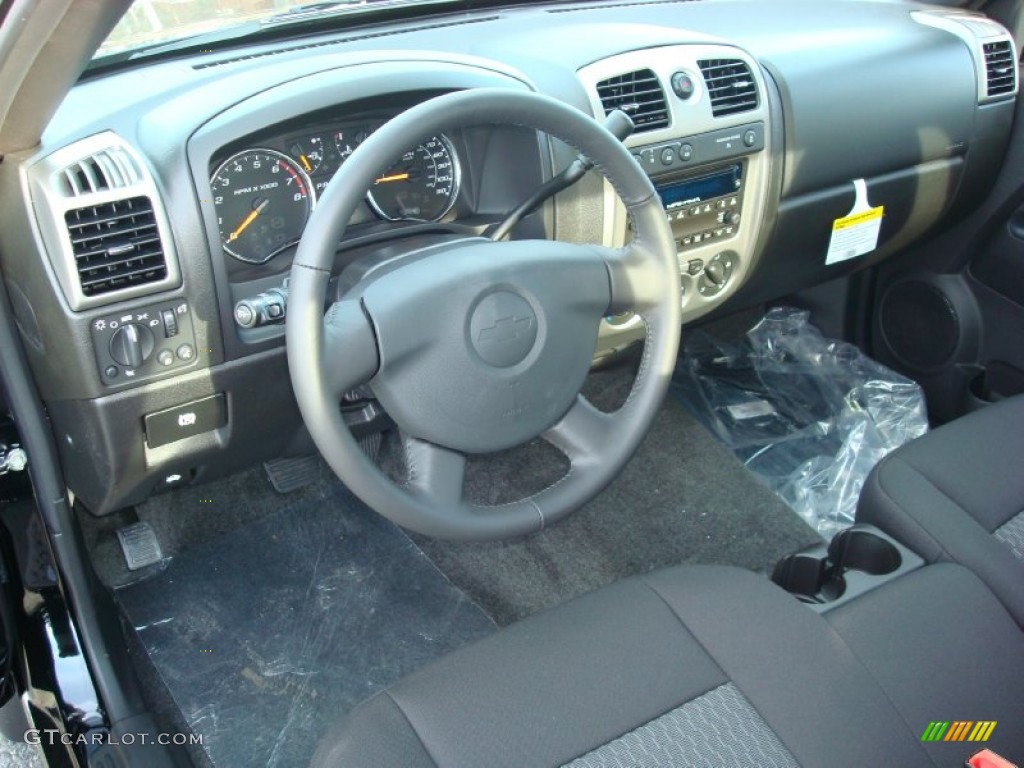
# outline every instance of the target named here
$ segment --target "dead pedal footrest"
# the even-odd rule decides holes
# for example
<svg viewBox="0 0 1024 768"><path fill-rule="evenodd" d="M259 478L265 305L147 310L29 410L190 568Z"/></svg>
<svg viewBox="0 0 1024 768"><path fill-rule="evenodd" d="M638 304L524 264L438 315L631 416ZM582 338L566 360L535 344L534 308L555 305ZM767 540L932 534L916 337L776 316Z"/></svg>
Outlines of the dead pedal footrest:
<svg viewBox="0 0 1024 768"><path fill-rule="evenodd" d="M117 529L116 533L128 568L133 571L161 562L163 558L162 550L155 532L149 522L139 522Z"/></svg>

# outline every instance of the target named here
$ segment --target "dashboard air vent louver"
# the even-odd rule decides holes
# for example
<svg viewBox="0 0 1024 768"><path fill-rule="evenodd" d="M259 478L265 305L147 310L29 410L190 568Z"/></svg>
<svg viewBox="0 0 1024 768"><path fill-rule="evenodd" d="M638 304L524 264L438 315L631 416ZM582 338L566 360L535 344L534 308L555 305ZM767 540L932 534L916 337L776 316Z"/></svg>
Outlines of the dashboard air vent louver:
<svg viewBox="0 0 1024 768"><path fill-rule="evenodd" d="M63 170L63 180L65 187L65 194L74 197L90 193L122 188L138 183L140 175L132 159L123 149L112 147L95 153L77 162Z"/></svg>
<svg viewBox="0 0 1024 768"><path fill-rule="evenodd" d="M1016 70L1012 46L1009 40L984 43L983 48L986 70L987 95L990 97L1014 92L1016 85Z"/></svg>
<svg viewBox="0 0 1024 768"><path fill-rule="evenodd" d="M127 199L69 210L65 216L82 292L86 296L94 296L121 289L161 281L167 276L167 266L151 201L147 196L140 196Z"/></svg>
<svg viewBox="0 0 1024 768"><path fill-rule="evenodd" d="M612 77L597 83L597 90L599 98L606 114L618 109L626 113L634 121L636 133L668 127L669 123L668 111L664 93L660 83L653 71L648 68Z"/></svg>
<svg viewBox="0 0 1024 768"><path fill-rule="evenodd" d="M711 102L713 116L717 118L751 110L757 108L759 104L757 86L748 66L744 61L736 59L709 59L697 61L704 78Z"/></svg>

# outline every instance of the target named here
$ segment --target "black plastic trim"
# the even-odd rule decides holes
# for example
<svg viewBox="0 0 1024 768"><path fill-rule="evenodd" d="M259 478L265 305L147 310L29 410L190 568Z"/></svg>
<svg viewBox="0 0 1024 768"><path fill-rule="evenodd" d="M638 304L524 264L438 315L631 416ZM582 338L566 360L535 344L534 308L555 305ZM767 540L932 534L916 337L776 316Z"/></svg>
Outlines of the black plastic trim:
<svg viewBox="0 0 1024 768"><path fill-rule="evenodd" d="M120 721L146 714L146 708L126 653L115 608L89 565L84 545L65 492L53 436L40 400L30 377L6 290L0 287L0 355L5 362L0 368L0 376L25 447L30 457L29 470L39 510L44 522L60 575L59 587L71 611L76 631L109 725L115 727ZM171 765L163 750L153 750L143 756L146 765L156 768L162 764Z"/></svg>

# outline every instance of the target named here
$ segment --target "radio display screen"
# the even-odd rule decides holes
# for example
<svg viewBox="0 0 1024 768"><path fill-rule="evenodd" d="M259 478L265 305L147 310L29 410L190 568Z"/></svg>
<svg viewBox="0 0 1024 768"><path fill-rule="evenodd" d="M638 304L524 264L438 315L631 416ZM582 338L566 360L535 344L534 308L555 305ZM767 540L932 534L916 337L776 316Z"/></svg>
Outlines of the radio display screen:
<svg viewBox="0 0 1024 768"><path fill-rule="evenodd" d="M666 209L685 204L697 203L713 198L735 193L737 189L737 181L740 175L740 169L738 165L723 171L669 185L657 187L657 191Z"/></svg>

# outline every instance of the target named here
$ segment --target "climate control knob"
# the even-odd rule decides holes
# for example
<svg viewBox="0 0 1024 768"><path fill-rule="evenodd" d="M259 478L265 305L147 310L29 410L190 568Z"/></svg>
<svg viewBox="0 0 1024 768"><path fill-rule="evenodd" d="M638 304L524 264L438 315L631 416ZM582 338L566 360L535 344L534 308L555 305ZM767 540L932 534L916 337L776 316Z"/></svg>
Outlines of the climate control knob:
<svg viewBox="0 0 1024 768"><path fill-rule="evenodd" d="M140 367L152 353L155 345L153 334L147 326L135 323L126 323L118 328L111 336L109 346L110 355L113 360L124 367L132 369Z"/></svg>

